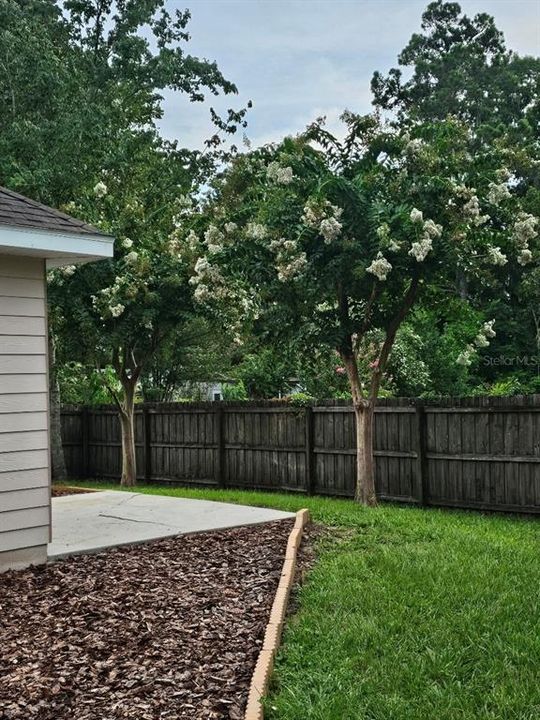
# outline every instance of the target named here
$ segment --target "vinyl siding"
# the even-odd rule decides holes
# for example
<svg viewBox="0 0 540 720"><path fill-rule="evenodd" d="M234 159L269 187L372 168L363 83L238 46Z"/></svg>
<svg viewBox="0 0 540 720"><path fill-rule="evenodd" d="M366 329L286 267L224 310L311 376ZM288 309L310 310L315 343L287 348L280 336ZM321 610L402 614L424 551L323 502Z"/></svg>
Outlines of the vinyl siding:
<svg viewBox="0 0 540 720"><path fill-rule="evenodd" d="M26 563L43 561L50 528L50 492L49 467L47 344L44 260L15 256L0 256L0 570L16 565L22 557Z"/></svg>

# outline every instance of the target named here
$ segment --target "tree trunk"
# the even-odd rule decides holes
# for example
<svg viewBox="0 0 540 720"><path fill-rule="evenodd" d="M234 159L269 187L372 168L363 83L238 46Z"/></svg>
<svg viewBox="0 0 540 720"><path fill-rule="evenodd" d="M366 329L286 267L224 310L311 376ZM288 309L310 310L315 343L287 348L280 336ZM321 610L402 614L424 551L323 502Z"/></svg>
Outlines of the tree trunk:
<svg viewBox="0 0 540 720"><path fill-rule="evenodd" d="M135 446L134 413L135 386L130 382L124 389L124 400L119 412L121 426L122 448L122 465L121 486L132 487L136 484L136 459Z"/></svg>
<svg viewBox="0 0 540 720"><path fill-rule="evenodd" d="M50 431L51 471L53 481L63 481L67 479L67 474L62 440L61 425L61 409L60 392L56 368L56 345L52 331L50 329L48 338L49 350L49 397Z"/></svg>
<svg viewBox="0 0 540 720"><path fill-rule="evenodd" d="M356 424L357 449L356 458L356 473L357 479L355 495L355 500L365 505L372 506L377 505L375 486L374 460L373 449L374 404L367 400L360 404L356 404L354 408Z"/></svg>
<svg viewBox="0 0 540 720"><path fill-rule="evenodd" d="M341 355L349 380L355 417L357 445L356 456L356 479L355 500L365 505L373 506L377 504L375 489L373 450L373 431L374 401L366 399L363 395L358 370L357 362L353 352L348 352Z"/></svg>

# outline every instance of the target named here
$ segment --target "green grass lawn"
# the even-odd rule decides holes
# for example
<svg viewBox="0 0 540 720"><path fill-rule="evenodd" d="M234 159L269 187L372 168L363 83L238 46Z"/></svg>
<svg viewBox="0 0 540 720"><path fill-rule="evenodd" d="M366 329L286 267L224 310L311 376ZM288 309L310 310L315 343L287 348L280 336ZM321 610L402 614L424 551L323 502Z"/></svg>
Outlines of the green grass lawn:
<svg viewBox="0 0 540 720"><path fill-rule="evenodd" d="M385 505L375 509L360 508L351 501L229 490L137 487L140 492L227 501L292 510L308 506L315 521L334 528L320 543L317 563L299 592L299 610L289 621L277 663L272 694L268 700L266 717L270 720L457 720L469 719L522 720L540 718L540 527L535 520L430 509L425 510Z"/></svg>

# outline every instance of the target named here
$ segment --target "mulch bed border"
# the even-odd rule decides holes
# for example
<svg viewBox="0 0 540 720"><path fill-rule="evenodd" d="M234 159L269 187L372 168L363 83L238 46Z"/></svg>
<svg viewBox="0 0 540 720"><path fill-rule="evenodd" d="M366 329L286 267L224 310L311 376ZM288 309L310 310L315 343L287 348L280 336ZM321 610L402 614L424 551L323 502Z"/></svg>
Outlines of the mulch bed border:
<svg viewBox="0 0 540 720"><path fill-rule="evenodd" d="M289 536L280 581L275 595L269 620L265 632L264 641L253 674L250 686L244 720L264 720L264 709L262 705L262 698L266 695L274 665L274 660L280 641L286 614L289 596L294 583L297 557L305 526L309 523L310 518L308 509L302 509L296 513L296 519L295 524Z"/></svg>

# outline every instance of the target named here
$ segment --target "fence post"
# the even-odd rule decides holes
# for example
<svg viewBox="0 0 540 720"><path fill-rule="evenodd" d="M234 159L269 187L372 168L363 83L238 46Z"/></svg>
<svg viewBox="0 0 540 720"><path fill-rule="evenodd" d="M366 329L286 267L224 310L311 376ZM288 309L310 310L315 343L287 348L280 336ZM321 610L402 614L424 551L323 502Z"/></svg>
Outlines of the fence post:
<svg viewBox="0 0 540 720"><path fill-rule="evenodd" d="M314 422L313 409L310 405L305 408L305 455L306 477L306 490L309 495L312 495L314 491L315 481L315 458L313 442L314 434Z"/></svg>
<svg viewBox="0 0 540 720"><path fill-rule="evenodd" d="M216 402L215 417L215 428L217 453L215 471L215 479L218 486L224 489L225 485L225 453L224 430L224 414L223 407L219 401Z"/></svg>
<svg viewBox="0 0 540 720"><path fill-rule="evenodd" d="M82 406L80 417L81 427L81 439L82 443L81 456L82 461L80 471L79 477L86 479L90 478L89 455L89 412L87 406Z"/></svg>
<svg viewBox="0 0 540 720"><path fill-rule="evenodd" d="M416 465L416 474L419 504L424 506L429 504L429 482L427 470L426 453L426 415L423 403L417 402L415 407L416 413L416 452L417 456Z"/></svg>
<svg viewBox="0 0 540 720"><path fill-rule="evenodd" d="M151 437L151 418L150 409L143 405L143 421L144 443L144 456L145 468L144 473L145 481L148 482L152 480Z"/></svg>

